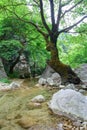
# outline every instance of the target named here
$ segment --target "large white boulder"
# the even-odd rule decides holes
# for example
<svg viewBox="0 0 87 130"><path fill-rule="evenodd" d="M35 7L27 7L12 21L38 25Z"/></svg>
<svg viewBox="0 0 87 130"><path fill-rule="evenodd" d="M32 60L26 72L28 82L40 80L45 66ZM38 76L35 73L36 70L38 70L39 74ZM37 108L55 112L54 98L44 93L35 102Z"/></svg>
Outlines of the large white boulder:
<svg viewBox="0 0 87 130"><path fill-rule="evenodd" d="M73 117L78 118L78 117L84 120L87 120L87 96L85 96L78 92L74 90L69 89L63 90L63 89L59 91L53 95L52 99L49 104L49 106L55 114L63 114L68 116L71 115Z"/></svg>

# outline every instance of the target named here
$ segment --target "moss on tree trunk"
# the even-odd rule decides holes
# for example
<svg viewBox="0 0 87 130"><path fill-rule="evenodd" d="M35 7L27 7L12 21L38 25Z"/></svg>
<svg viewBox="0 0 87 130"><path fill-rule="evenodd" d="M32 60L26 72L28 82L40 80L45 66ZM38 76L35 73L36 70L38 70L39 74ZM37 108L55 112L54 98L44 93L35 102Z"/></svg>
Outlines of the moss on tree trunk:
<svg viewBox="0 0 87 130"><path fill-rule="evenodd" d="M79 77L77 75L71 68L71 67L67 65L62 63L59 58L59 55L58 50L54 43L50 42L51 43L47 44L47 50L51 52L51 58L48 62L48 63L55 71L59 73L62 79L62 82L63 84L68 83L72 83L77 84L81 83L81 81Z"/></svg>

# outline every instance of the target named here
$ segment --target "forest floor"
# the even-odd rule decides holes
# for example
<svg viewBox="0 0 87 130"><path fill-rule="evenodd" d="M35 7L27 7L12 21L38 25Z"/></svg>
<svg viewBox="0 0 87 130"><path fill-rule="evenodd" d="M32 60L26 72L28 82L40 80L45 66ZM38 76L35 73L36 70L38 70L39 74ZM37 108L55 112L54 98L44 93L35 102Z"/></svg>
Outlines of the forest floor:
<svg viewBox="0 0 87 130"><path fill-rule="evenodd" d="M56 88L52 89L48 87L49 88L43 87L38 87L36 86L37 82L35 80L31 80L27 79L27 80L17 79L18 82L21 82L22 80L22 84L21 88L15 90L1 91L0 92L0 130L59 130L58 128L58 124L63 124L63 129L66 130L78 130L80 129L75 129L77 128L73 125L73 121L67 118L62 116L54 115L47 105L49 101L50 101L53 94L54 93L59 90ZM38 106L32 103L31 100L34 97L38 95L42 95L45 97L46 101L42 103Z"/></svg>

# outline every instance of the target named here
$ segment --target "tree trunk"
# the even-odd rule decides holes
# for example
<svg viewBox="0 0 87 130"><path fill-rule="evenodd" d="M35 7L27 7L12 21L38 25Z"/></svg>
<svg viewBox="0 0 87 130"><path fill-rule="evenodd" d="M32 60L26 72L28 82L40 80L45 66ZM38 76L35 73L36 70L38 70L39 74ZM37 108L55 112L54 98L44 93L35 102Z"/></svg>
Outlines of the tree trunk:
<svg viewBox="0 0 87 130"><path fill-rule="evenodd" d="M81 80L80 79L71 68L70 66L64 64L60 61L59 56L58 50L55 43L51 42L50 41L47 45L47 48L46 49L51 52L51 58L48 62L48 63L54 70L60 74L62 80L62 84L71 83L77 84L81 83Z"/></svg>

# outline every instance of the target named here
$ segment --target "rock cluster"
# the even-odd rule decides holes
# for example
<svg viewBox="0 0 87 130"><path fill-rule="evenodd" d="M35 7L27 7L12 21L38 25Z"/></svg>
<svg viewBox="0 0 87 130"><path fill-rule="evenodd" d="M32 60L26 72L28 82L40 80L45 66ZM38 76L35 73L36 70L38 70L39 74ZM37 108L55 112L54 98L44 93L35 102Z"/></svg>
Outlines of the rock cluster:
<svg viewBox="0 0 87 130"><path fill-rule="evenodd" d="M5 83L0 82L0 90L8 90L17 89L21 87L21 84L20 84L16 82L12 82L11 84Z"/></svg>
<svg viewBox="0 0 87 130"><path fill-rule="evenodd" d="M41 77L38 82L40 85L46 85L53 86L57 86L58 87L61 83L61 79L60 75L53 70L50 66L47 66Z"/></svg>
<svg viewBox="0 0 87 130"><path fill-rule="evenodd" d="M60 75L53 70L50 66L47 66L47 67L39 80L39 84L42 85L57 86L57 87L62 90L60 90L56 93L53 95L52 99L49 103L49 107L53 112L54 113L60 115L66 116L72 119L72 120L75 119L77 120L74 125L77 127L82 129L83 130L85 128L85 130L87 129L87 122L86 122L84 127L84 123L83 124L79 123L78 123L78 119L80 119L84 121L85 121L87 121L87 100L87 96L82 95L86 92L87 88L87 64L83 64L81 67L74 70L81 79L83 83L83 84L76 85L72 84L64 85L61 84L61 79ZM59 123L58 128L63 129L63 125Z"/></svg>

